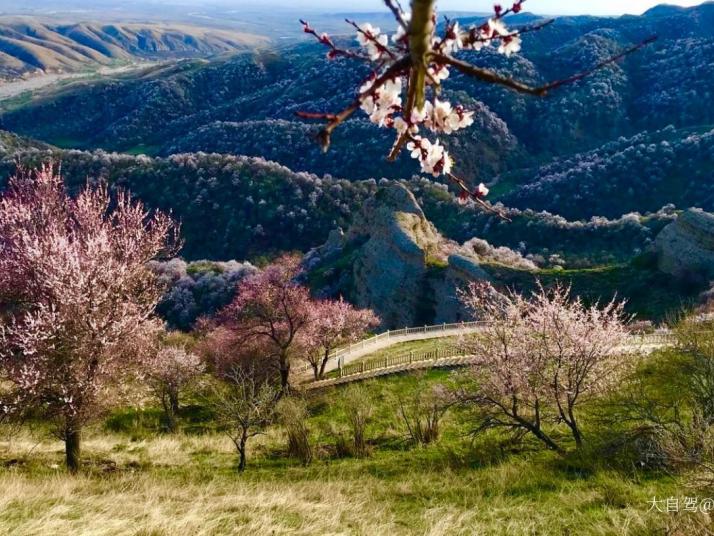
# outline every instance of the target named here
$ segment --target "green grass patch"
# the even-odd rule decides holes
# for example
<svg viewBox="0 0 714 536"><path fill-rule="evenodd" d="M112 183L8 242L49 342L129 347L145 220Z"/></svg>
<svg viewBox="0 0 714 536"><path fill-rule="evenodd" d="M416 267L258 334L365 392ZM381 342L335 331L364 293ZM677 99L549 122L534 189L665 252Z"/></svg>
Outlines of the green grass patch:
<svg viewBox="0 0 714 536"><path fill-rule="evenodd" d="M571 285L573 295L580 296L590 302L604 302L614 298L626 300L626 311L640 318L661 321L689 306L705 288L685 281L680 281L651 267L647 259L637 258L634 262L579 269L545 269L534 273L516 269L502 265L489 264L483 266L494 278L498 284L507 287L527 290L533 288L539 279L546 286L559 282Z"/></svg>
<svg viewBox="0 0 714 536"><path fill-rule="evenodd" d="M366 430L371 455L361 458L335 454L335 433L347 433L348 425L343 396L346 386L311 393L307 399L310 415L308 423L317 458L307 467L287 456L284 432L274 427L251 443L248 470L240 475L235 472L236 456L230 440L212 427L212 415L198 406L189 406L181 416L184 433L162 434L159 409L118 410L103 424L86 431L83 453L85 465L82 475L70 478L57 465L62 463L62 444L45 436L22 435L11 442L0 440L0 461L22 460L11 467L0 463L0 534L71 534L89 530L107 534L220 534L233 533L282 534L573 534L584 535L665 533L675 527L683 534L698 534L708 519L695 513L676 517L649 510L651 497L705 496L694 485L693 474L673 475L595 458L588 449L584 453L572 452L562 458L529 439L516 444L493 432L472 436L473 418L468 409L454 407L444 418L440 440L427 447L412 446L397 411L398 401L436 383L448 384L460 381L458 374L442 369L421 373L402 374L361 383L373 405L373 416ZM430 340L391 347L390 353L425 347ZM586 437L593 442L606 431L590 422ZM200 434L188 424L202 424Z"/></svg>

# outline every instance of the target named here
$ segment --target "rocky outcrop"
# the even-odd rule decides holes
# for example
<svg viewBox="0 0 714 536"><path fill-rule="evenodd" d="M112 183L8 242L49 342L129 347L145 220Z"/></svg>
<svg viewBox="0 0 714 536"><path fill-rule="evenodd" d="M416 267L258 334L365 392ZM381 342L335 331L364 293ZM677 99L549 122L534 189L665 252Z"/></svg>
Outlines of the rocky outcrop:
<svg viewBox="0 0 714 536"><path fill-rule="evenodd" d="M380 307L385 326L410 326L415 322L414 313L423 303L425 278L427 273L429 256L435 254L438 247L438 235L432 225L427 221L412 194L402 186L380 191L377 197L368 201L355 224L348 232L347 240L366 239L353 265L354 289L353 298L358 305L365 307Z"/></svg>
<svg viewBox="0 0 714 536"><path fill-rule="evenodd" d="M690 278L702 281L714 278L714 214L708 213L700 209L689 209L681 214L676 221L666 226L657 237L655 241L658 257L658 266L661 271L682 278Z"/></svg>
<svg viewBox="0 0 714 536"><path fill-rule="evenodd" d="M470 250L444 238L428 220L411 192L401 184L397 183L378 191L374 197L368 200L346 233L338 230L332 232L326 244L311 251L304 259L304 264L319 281L318 286L325 295L344 295L359 307L373 308L382 319L384 328L392 328L463 320L470 317L458 300L457 289L470 281L491 279L488 272L482 267L478 257Z"/></svg>

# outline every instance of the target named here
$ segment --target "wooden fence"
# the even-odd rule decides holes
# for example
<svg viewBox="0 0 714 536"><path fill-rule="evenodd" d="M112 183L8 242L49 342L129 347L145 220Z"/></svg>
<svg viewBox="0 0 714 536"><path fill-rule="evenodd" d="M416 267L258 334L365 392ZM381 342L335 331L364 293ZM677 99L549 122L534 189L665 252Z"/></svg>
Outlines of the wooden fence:
<svg viewBox="0 0 714 536"><path fill-rule="evenodd" d="M447 346L423 352L412 351L397 355L369 359L339 367L334 377L327 379L302 384L304 388L311 389L350 382L403 371L436 367L446 367L465 366L474 363L474 357L467 354L464 349L454 346ZM633 349L659 347L674 343L674 335L668 331L658 331L653 333L630 335L627 345Z"/></svg>

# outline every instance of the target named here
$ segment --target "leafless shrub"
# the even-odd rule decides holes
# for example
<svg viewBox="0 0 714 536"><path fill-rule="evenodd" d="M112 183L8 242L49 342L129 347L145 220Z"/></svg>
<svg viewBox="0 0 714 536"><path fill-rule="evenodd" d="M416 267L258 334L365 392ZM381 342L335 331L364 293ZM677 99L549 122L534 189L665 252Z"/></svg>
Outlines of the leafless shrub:
<svg viewBox="0 0 714 536"><path fill-rule="evenodd" d="M307 406L304 400L294 397L283 397L278 404L277 409L278 420L282 424L286 431L288 439L288 451L289 455L298 459L305 465L309 465L313 458L313 451L310 442L310 433L307 424L307 419L309 415Z"/></svg>
<svg viewBox="0 0 714 536"><path fill-rule="evenodd" d="M219 383L214 384L210 399L216 413L216 420L233 442L239 454L239 462L238 469L241 473L246 468L247 444L249 439L264 432L265 427L274 420L275 408L279 395L279 389L267 381L260 379L261 375L256 373L253 367L236 367L222 372Z"/></svg>
<svg viewBox="0 0 714 536"><path fill-rule="evenodd" d="M368 453L366 434L367 427L373 416L373 409L372 404L365 389L361 386L357 385L353 385L346 389L343 396L343 400L344 408L352 435L355 456L366 456Z"/></svg>
<svg viewBox="0 0 714 536"><path fill-rule="evenodd" d="M427 445L438 440L440 433L440 423L449 406L450 397L443 386L439 384L427 389L416 389L409 400L399 399L399 413L407 429L410 438L413 443L420 445Z"/></svg>

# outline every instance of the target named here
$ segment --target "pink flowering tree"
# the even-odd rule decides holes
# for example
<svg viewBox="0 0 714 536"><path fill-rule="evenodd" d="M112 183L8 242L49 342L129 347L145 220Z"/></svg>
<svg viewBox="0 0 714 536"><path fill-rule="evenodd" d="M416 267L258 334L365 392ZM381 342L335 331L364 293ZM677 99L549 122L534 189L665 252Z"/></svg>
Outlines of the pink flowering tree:
<svg viewBox="0 0 714 536"><path fill-rule="evenodd" d="M329 360L331 352L336 348L359 340L367 330L379 324L379 318L370 310L360 310L341 299L339 300L330 300L314 301L312 309L312 315L309 327L304 337L304 353L305 359L312 368L315 380L323 378L326 366Z"/></svg>
<svg viewBox="0 0 714 536"><path fill-rule="evenodd" d="M160 402L164 411L169 432L175 432L177 428L177 419L180 407L180 394L195 383L204 371L203 363L198 355L188 350L185 346L169 345L158 350L146 363L145 374L149 385L155 395Z"/></svg>
<svg viewBox="0 0 714 536"><path fill-rule="evenodd" d="M169 217L159 213L151 214L122 191L112 200L106 186L86 187L74 200L66 194L61 177L48 165L34 172L21 172L11 179L0 201L0 364L11 389L3 408L4 412L19 414L25 410L40 411L55 421L65 445L67 467L74 473L79 468L82 427L114 401L120 392L122 380L151 347L160 326L152 315L163 290L146 263L161 254L174 252L176 227Z"/></svg>
<svg viewBox="0 0 714 536"><path fill-rule="evenodd" d="M239 283L234 300L220 313L223 346L248 348L262 357L279 374L282 393L287 393L289 389L291 363L298 355L301 350L302 337L308 330L312 316L314 303L310 296L308 289L295 281L300 271L300 258L295 256L283 256L262 271L245 278Z"/></svg>
<svg viewBox="0 0 714 536"><path fill-rule="evenodd" d="M340 58L364 62L372 66L372 74L359 84L354 101L341 111L321 113L299 112L299 117L325 121L325 126L320 131L318 138L324 150L329 148L332 132L359 110L367 114L372 122L381 127L394 130L395 140L388 157L393 161L405 147L419 163L422 172L437 177L445 177L457 187L461 201L475 203L490 211L496 210L484 200L489 190L483 183L472 189L455 172L456 164L438 136L448 135L472 125L474 112L440 98L443 85L453 71L472 77L484 83L497 84L518 92L542 97L555 89L576 81L642 47L655 38L650 38L581 73L536 88L490 70L478 67L458 58L459 53L465 50L478 51L486 47L495 47L499 53L508 57L521 51L523 33L541 30L553 20L522 28L508 29L504 21L508 14L521 12L524 0L516 0L508 9L494 5L494 15L482 24L461 28L458 21L446 20L441 32L437 34L435 0L411 0L411 12L404 11L398 0L384 0L397 22L397 32L390 36L368 23L360 24L347 20L354 28L360 49L341 49L329 35L320 33L305 21L301 21L305 32L312 35L327 48L327 59L334 60Z"/></svg>
<svg viewBox="0 0 714 536"><path fill-rule="evenodd" d="M582 404L617 385L630 361L622 358L627 333L622 303L613 301L602 307L595 305L587 306L578 298L571 298L570 288L558 285L549 291L540 286L528 297L515 293L499 294L488 284L473 284L462 295L462 301L489 324L487 328L464 341L464 350L478 359L473 369L478 388L460 393L462 400L476 404L483 412L479 429L499 427L514 431L518 435L530 432L548 447L559 452L564 451L542 426L547 422L567 425L578 448L584 442L577 411Z"/></svg>

